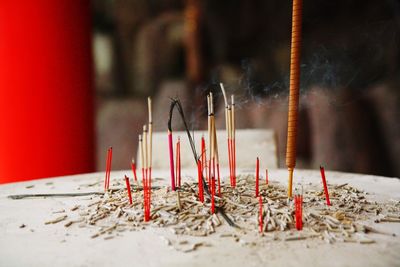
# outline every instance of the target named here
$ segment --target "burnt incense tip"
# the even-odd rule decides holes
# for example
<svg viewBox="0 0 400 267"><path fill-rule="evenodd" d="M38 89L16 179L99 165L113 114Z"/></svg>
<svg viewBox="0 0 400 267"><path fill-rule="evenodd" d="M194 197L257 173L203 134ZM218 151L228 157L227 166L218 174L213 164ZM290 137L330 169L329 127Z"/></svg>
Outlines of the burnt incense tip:
<svg viewBox="0 0 400 267"><path fill-rule="evenodd" d="M224 83L220 83L220 87L222 92L225 104L226 109L228 105L228 103L225 90L223 84Z"/></svg>

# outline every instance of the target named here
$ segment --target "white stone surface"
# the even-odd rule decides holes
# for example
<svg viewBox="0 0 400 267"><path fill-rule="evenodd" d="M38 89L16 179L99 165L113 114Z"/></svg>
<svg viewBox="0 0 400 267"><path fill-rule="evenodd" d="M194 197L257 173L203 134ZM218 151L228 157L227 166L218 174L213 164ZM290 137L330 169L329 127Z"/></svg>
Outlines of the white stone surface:
<svg viewBox="0 0 400 267"><path fill-rule="evenodd" d="M12 200L6 197L12 194L102 191L104 173L88 174L0 185L0 266L175 266L294 266L298 267L303 266L400 266L400 223L385 223L375 224L374 228L396 233L396 237L372 234L377 243L365 245L346 243L327 244L323 241L313 240L286 242L269 242L260 247L244 247L230 239L220 238L217 234L204 238L181 236L176 237L169 230L151 227L141 231L124 232L110 240L105 240L101 237L94 239L89 238L96 230L89 228L79 228L77 224L65 229L62 223L44 226L44 222L59 215L51 213L63 209L68 210L76 204L86 204L90 202L89 197ZM351 174L326 171L329 184L347 183L371 193L370 197L383 200L400 200L400 179ZM173 240L185 240L194 241L205 240L211 247L202 247L193 252L185 253L176 251L167 246L161 237L167 237ZM295 170L295 183L320 183L319 171ZM287 170L270 169L270 180L287 183ZM111 181L122 178L124 174L131 175L130 171L112 172ZM154 177L168 177L168 171L160 171L154 170ZM195 176L195 170L186 169L181 172L185 176ZM237 231L227 226L223 231L232 232ZM84 185L95 183L99 184L88 188ZM26 224L26 228L18 228L22 224ZM226 175L228 170L224 169L222 173ZM240 173L247 172L242 169ZM35 187L26 188L31 185Z"/></svg>

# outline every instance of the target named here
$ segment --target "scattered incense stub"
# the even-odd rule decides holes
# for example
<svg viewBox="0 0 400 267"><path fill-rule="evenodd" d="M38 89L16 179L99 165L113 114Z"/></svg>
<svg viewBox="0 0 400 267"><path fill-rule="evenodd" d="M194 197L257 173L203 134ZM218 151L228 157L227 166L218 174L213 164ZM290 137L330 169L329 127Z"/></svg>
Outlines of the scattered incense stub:
<svg viewBox="0 0 400 267"><path fill-rule="evenodd" d="M67 215L63 215L61 216L56 218L45 222L46 225L51 224L55 224L64 220L67 218Z"/></svg>
<svg viewBox="0 0 400 267"><path fill-rule="evenodd" d="M136 164L134 159L132 159L131 164L132 171L135 182L137 182L137 177L136 168Z"/></svg>
<svg viewBox="0 0 400 267"><path fill-rule="evenodd" d="M80 205L76 205L74 206L69 210L74 211L78 209L79 209Z"/></svg>

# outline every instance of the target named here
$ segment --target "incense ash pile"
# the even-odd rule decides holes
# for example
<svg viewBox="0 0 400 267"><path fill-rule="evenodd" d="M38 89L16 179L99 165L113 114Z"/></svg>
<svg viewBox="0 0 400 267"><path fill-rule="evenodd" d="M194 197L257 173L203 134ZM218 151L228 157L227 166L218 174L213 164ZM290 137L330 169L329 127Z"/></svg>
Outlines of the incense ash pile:
<svg viewBox="0 0 400 267"><path fill-rule="evenodd" d="M226 185L222 185L222 198L216 197L217 213L211 214L210 208L210 200L208 195L204 204L198 201L197 183L184 183L178 191L170 191L170 187L153 187L151 194L151 218L150 222L144 222L143 211L143 192L140 187L132 186L133 205L129 205L126 189L112 190L102 196L93 196L91 203L86 206L77 206L71 209L71 214L66 214L45 223L47 224L64 221L67 228L77 222L80 227L94 227L96 231L92 238L104 237L105 239L112 238L114 234L128 230L140 230L150 227L162 227L169 228L175 235L205 236L216 234L221 237L235 235L237 240L249 233L257 233L258 237L255 242L269 236L274 240L288 241L318 238L330 243L337 242L356 242L364 244L376 242L366 234L370 232L391 235L391 233L384 233L364 224L366 222L400 222L400 201L395 201L380 203L369 201L367 193L358 190L346 184L338 185L330 185L330 191L332 206L326 206L323 192L320 185L309 184L304 186L303 199L304 203L303 210L304 227L302 231L295 230L294 214L294 203L287 200L287 192L286 187L278 183L260 184L260 193L263 203L263 234L259 233L259 200L254 195L254 175L238 176L237 187L233 189ZM236 225L228 226L226 219L231 220ZM227 218L221 215L221 209Z"/></svg>

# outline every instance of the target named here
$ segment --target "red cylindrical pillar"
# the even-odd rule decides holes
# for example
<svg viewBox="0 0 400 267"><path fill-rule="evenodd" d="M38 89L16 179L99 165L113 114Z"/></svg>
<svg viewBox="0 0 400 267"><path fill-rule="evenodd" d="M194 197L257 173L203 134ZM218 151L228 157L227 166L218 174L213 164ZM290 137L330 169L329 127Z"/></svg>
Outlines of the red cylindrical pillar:
<svg viewBox="0 0 400 267"><path fill-rule="evenodd" d="M0 4L0 183L93 171L94 167L94 136L91 44L91 23L90 0L73 1L69 0L46 0L24 1L2 0Z"/></svg>

